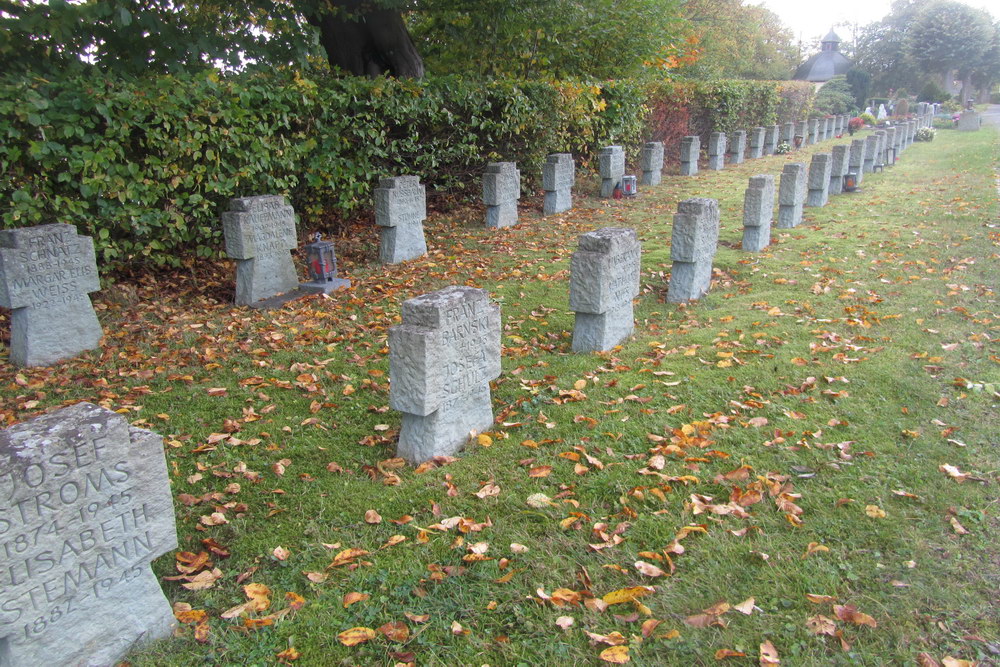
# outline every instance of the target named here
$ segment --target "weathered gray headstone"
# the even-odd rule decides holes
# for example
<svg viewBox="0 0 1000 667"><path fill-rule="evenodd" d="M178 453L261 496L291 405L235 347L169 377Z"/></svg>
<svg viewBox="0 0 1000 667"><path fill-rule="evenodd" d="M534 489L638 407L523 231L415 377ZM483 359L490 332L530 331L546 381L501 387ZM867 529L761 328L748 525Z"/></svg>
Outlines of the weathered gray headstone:
<svg viewBox="0 0 1000 667"><path fill-rule="evenodd" d="M880 169L885 166L886 148L888 139L886 130L878 130L875 133L877 139L875 152L874 165Z"/></svg>
<svg viewBox="0 0 1000 667"><path fill-rule="evenodd" d="M625 172L625 156L623 147L615 145L601 148L598 156L599 166L599 172L602 180L600 194L601 198L608 198L612 196L616 186L620 186Z"/></svg>
<svg viewBox="0 0 1000 667"><path fill-rule="evenodd" d="M822 118L822 140L828 140L831 138L832 130L831 131L832 119L830 118Z"/></svg>
<svg viewBox="0 0 1000 667"><path fill-rule="evenodd" d="M672 266L667 298L669 302L678 303L699 299L708 292L711 283L712 263L717 247L720 222L717 199L693 198L678 202L678 212L674 215L671 242L671 252Z"/></svg>
<svg viewBox="0 0 1000 667"><path fill-rule="evenodd" d="M500 307L491 302L485 290L462 286L451 286L404 302L402 306L402 323L389 329L390 387L390 407L403 413L397 455L412 463L419 463L437 456L452 455L464 446L471 435L489 430L493 423L493 417L489 382L500 375Z"/></svg>
<svg viewBox="0 0 1000 667"><path fill-rule="evenodd" d="M824 207L828 201L830 178L832 171L832 153L817 153L812 156L807 178L807 185L808 191L805 205L811 207Z"/></svg>
<svg viewBox="0 0 1000 667"><path fill-rule="evenodd" d="M849 146L845 144L841 144L833 147L831 153L832 157L831 162L831 171L829 185L829 195L838 195L843 193L843 178L848 172Z"/></svg>
<svg viewBox="0 0 1000 667"><path fill-rule="evenodd" d="M425 255L427 250L423 227L423 222L426 217L426 195L425 188L419 181L419 176L400 176L380 179L379 185L375 190L376 224L380 226L380 262L390 264L399 263Z"/></svg>
<svg viewBox="0 0 1000 667"><path fill-rule="evenodd" d="M778 217L776 226L780 228L793 228L801 224L803 207L806 196L806 181L807 171L805 165L801 163L789 163L784 165L780 180L778 197L779 203Z"/></svg>
<svg viewBox="0 0 1000 667"><path fill-rule="evenodd" d="M879 136L876 134L870 134L864 140L864 158L863 169L864 173L872 173L875 167L879 143Z"/></svg>
<svg viewBox="0 0 1000 667"><path fill-rule="evenodd" d="M818 143L818 129L819 119L813 118L808 120L808 134L806 142L809 146Z"/></svg>
<svg viewBox="0 0 1000 667"><path fill-rule="evenodd" d="M664 146L662 142L646 142L642 148L640 156L640 165L642 172L640 184L648 186L655 186L661 183L664 158Z"/></svg>
<svg viewBox="0 0 1000 667"><path fill-rule="evenodd" d="M708 146L708 169L713 170L721 170L724 168L727 143L727 137L725 133L719 132L713 132L710 136Z"/></svg>
<svg viewBox="0 0 1000 667"><path fill-rule="evenodd" d="M727 162L731 164L741 164L744 160L744 153L746 145L746 130L739 130L734 132L730 133L727 143Z"/></svg>
<svg viewBox="0 0 1000 667"><path fill-rule="evenodd" d="M864 156L866 148L866 139L853 139L850 144L849 157L849 164L848 173L855 174L855 183L860 186L863 180L864 168Z"/></svg>
<svg viewBox="0 0 1000 667"><path fill-rule="evenodd" d="M639 293L641 248L635 230L623 228L603 228L580 236L578 249L571 259L570 308L576 312L572 346L574 351L603 351L611 349L630 335L634 329L633 300Z"/></svg>
<svg viewBox="0 0 1000 667"><path fill-rule="evenodd" d="M485 226L491 228L502 228L515 225L518 221L518 215L517 202L521 195L520 173L514 162L488 162L483 178L483 191L482 198L486 208Z"/></svg>
<svg viewBox="0 0 1000 667"><path fill-rule="evenodd" d="M899 130L895 127L891 127L886 129L886 142L884 148L884 161L886 165L892 166L895 162L896 157L898 153L898 140Z"/></svg>
<svg viewBox="0 0 1000 667"><path fill-rule="evenodd" d="M765 133L765 139L763 151L765 155L770 155L775 154L779 140L780 128L778 125L766 126Z"/></svg>
<svg viewBox="0 0 1000 667"><path fill-rule="evenodd" d="M981 126L981 119L979 114L973 110L966 110L961 112L958 123L958 130L963 131L978 131Z"/></svg>
<svg viewBox="0 0 1000 667"><path fill-rule="evenodd" d="M758 252L770 245L770 234L773 215L775 193L774 176L769 174L751 176L748 187L745 191L743 217L744 232L742 243L743 250L750 252Z"/></svg>
<svg viewBox="0 0 1000 667"><path fill-rule="evenodd" d="M794 147L795 126L794 122L788 122L781 125L781 136L780 138L782 142L787 143L790 148Z"/></svg>
<svg viewBox="0 0 1000 667"><path fill-rule="evenodd" d="M765 135L766 131L764 127L754 127L749 132L749 150L748 159L754 159L761 158L764 153Z"/></svg>
<svg viewBox="0 0 1000 667"><path fill-rule="evenodd" d="M78 235L74 225L57 223L32 227L0 231L0 306L12 309L11 326L10 361L17 366L44 366L72 357L83 351L98 347L102 335L102 330L90 301L89 293L100 289L93 239Z"/></svg>
<svg viewBox="0 0 1000 667"><path fill-rule="evenodd" d="M682 139L680 145L680 171L681 175L689 176L698 174L698 161L700 153L700 138L695 135L693 136L687 136Z"/></svg>
<svg viewBox="0 0 1000 667"><path fill-rule="evenodd" d="M170 636L174 622L172 611L149 564L153 559L177 547L172 500L161 436L129 425L120 414L88 403L79 403L0 431L0 539L4 565L0 570L0 664L11 667L104 666L115 664L134 644Z"/></svg>
<svg viewBox="0 0 1000 667"><path fill-rule="evenodd" d="M543 206L543 215L547 216L566 211L572 208L572 188L575 183L575 163L571 153L567 153L548 154L546 162L543 166L543 188L545 192Z"/></svg>
<svg viewBox="0 0 1000 667"><path fill-rule="evenodd" d="M283 196L273 195L264 195L231 199L230 210L222 214L226 251L229 257L237 260L236 288L235 303L239 305L252 305L275 296L296 291L299 285L297 274L290 252L297 247L296 223L294 210Z"/></svg>
<svg viewBox="0 0 1000 667"><path fill-rule="evenodd" d="M799 121L796 124L795 136L801 137L800 142L800 147L806 145L807 142L809 125L808 121Z"/></svg>

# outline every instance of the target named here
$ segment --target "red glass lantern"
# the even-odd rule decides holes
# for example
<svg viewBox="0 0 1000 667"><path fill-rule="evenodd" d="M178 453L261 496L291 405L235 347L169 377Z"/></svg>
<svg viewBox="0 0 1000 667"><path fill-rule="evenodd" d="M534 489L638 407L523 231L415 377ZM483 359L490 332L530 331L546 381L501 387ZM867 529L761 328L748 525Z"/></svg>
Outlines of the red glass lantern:
<svg viewBox="0 0 1000 667"><path fill-rule="evenodd" d="M856 174L852 173L847 173L843 178L843 190L847 192L853 192L857 191L857 179Z"/></svg>

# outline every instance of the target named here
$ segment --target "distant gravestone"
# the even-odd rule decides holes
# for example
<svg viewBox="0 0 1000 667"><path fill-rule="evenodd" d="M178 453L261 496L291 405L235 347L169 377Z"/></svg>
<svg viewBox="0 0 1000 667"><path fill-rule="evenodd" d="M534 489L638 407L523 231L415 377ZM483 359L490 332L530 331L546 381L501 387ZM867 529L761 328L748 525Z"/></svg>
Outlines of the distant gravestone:
<svg viewBox="0 0 1000 667"><path fill-rule="evenodd" d="M776 152L779 139L780 129L778 125L766 126L764 149L763 148L764 154L769 155L775 154Z"/></svg>
<svg viewBox="0 0 1000 667"><path fill-rule="evenodd" d="M769 246L775 194L774 176L769 174L751 176L748 187L745 191L743 217L744 232L742 243L743 250L750 252L758 252Z"/></svg>
<svg viewBox="0 0 1000 667"><path fill-rule="evenodd" d="M824 118L822 122L823 122L823 141L831 139L833 133L832 128L833 118Z"/></svg>
<svg viewBox="0 0 1000 667"><path fill-rule="evenodd" d="M616 187L620 187L625 170L625 158L624 149L620 146L615 145L602 148L599 153L599 172L602 180L600 194L601 198L608 198L612 196Z"/></svg>
<svg viewBox="0 0 1000 667"><path fill-rule="evenodd" d="M0 587L0 663L7 666L114 665L134 644L170 636L174 622L172 611L149 564L153 559L177 547L172 497L160 435L130 426L122 415L88 403L79 403L0 431L0 523L4 552Z"/></svg>
<svg viewBox="0 0 1000 667"><path fill-rule="evenodd" d="M725 133L719 132L713 132L710 136L708 146L708 168L711 170L721 170L724 168L727 143L727 138Z"/></svg>
<svg viewBox="0 0 1000 667"><path fill-rule="evenodd" d="M812 145L818 143L819 139L818 135L819 127L819 119L813 118L808 120L808 131L807 144Z"/></svg>
<svg viewBox="0 0 1000 667"><path fill-rule="evenodd" d="M806 145L806 141L808 137L808 121L800 121L796 123L796 128L795 135L800 138L800 146Z"/></svg>
<svg viewBox="0 0 1000 667"><path fill-rule="evenodd" d="M700 153L700 140L698 136L686 136L681 140L680 147L680 171L681 175L689 176L698 174L698 161Z"/></svg>
<svg viewBox="0 0 1000 667"><path fill-rule="evenodd" d="M634 229L604 228L580 236L578 249L573 255L571 263L570 308L576 313L572 347L575 352L588 351L605 351L613 348L630 335L634 329L633 300L639 293L641 247Z"/></svg>
<svg viewBox="0 0 1000 667"><path fill-rule="evenodd" d="M405 301L402 305L402 323L389 329L390 407L403 413L397 455L412 463L419 463L438 456L452 455L461 449L472 434L489 430L493 423L493 417L489 382L500 375L500 307L490 302L486 290L462 286L452 286Z"/></svg>
<svg viewBox="0 0 1000 667"><path fill-rule="evenodd" d="M17 366L43 366L52 364L98 346L103 333L91 303L89 293L100 289L93 239L78 235L74 225L57 223L32 227L0 231L0 306L12 309L11 324L10 361Z"/></svg>
<svg viewBox="0 0 1000 667"><path fill-rule="evenodd" d="M849 153L849 164L848 173L855 174L855 181L856 185L860 185L863 180L864 168L863 170L866 139L855 139L851 141Z"/></svg>
<svg viewBox="0 0 1000 667"><path fill-rule="evenodd" d="M482 198L486 208L485 226L491 228L502 228L515 225L518 221L518 215L517 202L521 195L520 182L520 173L514 162L488 162L483 178L483 191Z"/></svg>
<svg viewBox="0 0 1000 667"><path fill-rule="evenodd" d="M674 215L671 242L671 252L672 266L667 298L669 302L678 303L699 299L708 292L711 283L712 263L716 251L719 234L719 212L717 199L693 198L678 202L678 212Z"/></svg>
<svg viewBox="0 0 1000 667"><path fill-rule="evenodd" d="M749 159L755 159L760 158L764 155L765 133L765 128L761 127L755 127L750 130L749 135Z"/></svg>
<svg viewBox="0 0 1000 667"><path fill-rule="evenodd" d="M543 167L543 188L545 192L543 206L543 215L547 216L570 210L572 206L572 188L575 183L575 163L571 153L567 153L549 154Z"/></svg>
<svg viewBox="0 0 1000 667"><path fill-rule="evenodd" d="M880 169L882 169L885 165L886 150L888 138L886 130L879 130L875 132L876 138L877 138L874 161L874 165Z"/></svg>
<svg viewBox="0 0 1000 667"><path fill-rule="evenodd" d="M828 201L829 186L832 169L832 153L817 153L812 156L807 178L807 195L805 205L811 207L824 207Z"/></svg>
<svg viewBox="0 0 1000 667"><path fill-rule="evenodd" d="M423 227L423 222L426 217L426 191L417 176L400 176L380 179L379 185L375 190L376 224L380 226L380 262L388 264L399 263L425 255L427 250Z"/></svg>
<svg viewBox="0 0 1000 667"><path fill-rule="evenodd" d="M664 146L662 142L646 142L642 148L640 156L640 165L642 172L640 183L647 186L655 186L661 183L664 158Z"/></svg>
<svg viewBox="0 0 1000 667"><path fill-rule="evenodd" d="M744 154L746 143L746 131L740 130L730 134L727 149L727 161L731 164L741 164L744 160Z"/></svg>
<svg viewBox="0 0 1000 667"><path fill-rule="evenodd" d="M879 144L879 136L876 134L870 134L864 140L864 158L863 169L864 173L873 173Z"/></svg>
<svg viewBox="0 0 1000 667"><path fill-rule="evenodd" d="M297 273L289 252L298 246L294 210L283 196L264 195L231 199L230 210L221 214L227 255L237 260L235 304L256 306L259 302L284 294L296 293L299 285Z"/></svg>
<svg viewBox="0 0 1000 667"><path fill-rule="evenodd" d="M979 114L973 110L966 110L961 112L958 122L958 130L963 131L978 131L981 126L981 119Z"/></svg>
<svg viewBox="0 0 1000 667"><path fill-rule="evenodd" d="M843 178L848 172L849 146L842 144L833 147L831 153L831 171L829 185L829 195L838 195L843 193Z"/></svg>
<svg viewBox="0 0 1000 667"><path fill-rule="evenodd" d="M788 144L789 147L794 147L795 124L792 122L788 122L781 125L781 141Z"/></svg>
<svg viewBox="0 0 1000 667"><path fill-rule="evenodd" d="M801 224L803 207L806 196L806 166L801 163L789 163L784 165L780 180L778 197L779 203L778 217L776 226L780 228L793 228Z"/></svg>
<svg viewBox="0 0 1000 667"><path fill-rule="evenodd" d="M895 162L898 151L898 144L899 130L895 127L891 127L886 129L886 143L884 148L885 164L892 166Z"/></svg>

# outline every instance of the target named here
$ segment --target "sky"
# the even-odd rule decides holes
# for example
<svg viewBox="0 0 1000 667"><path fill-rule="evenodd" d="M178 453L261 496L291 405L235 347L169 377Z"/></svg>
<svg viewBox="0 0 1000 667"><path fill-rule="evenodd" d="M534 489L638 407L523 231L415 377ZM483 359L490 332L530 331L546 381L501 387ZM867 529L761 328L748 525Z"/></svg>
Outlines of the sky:
<svg viewBox="0 0 1000 667"><path fill-rule="evenodd" d="M791 29L796 41L800 41L806 46L824 36L832 27L844 41L852 41L855 28L860 28L869 23L880 20L890 13L891 0L836 0L832 2L826 2L795 0L749 0L749 4L757 4L768 8L780 17L783 23ZM996 0L964 0L964 4L989 11L995 18L1000 17Z"/></svg>

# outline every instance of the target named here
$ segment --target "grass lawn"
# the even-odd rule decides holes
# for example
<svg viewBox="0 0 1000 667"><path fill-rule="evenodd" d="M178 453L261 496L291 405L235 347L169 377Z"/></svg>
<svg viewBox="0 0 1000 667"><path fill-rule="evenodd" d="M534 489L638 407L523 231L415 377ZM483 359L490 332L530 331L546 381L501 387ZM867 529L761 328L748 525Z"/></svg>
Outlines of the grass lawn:
<svg viewBox="0 0 1000 667"><path fill-rule="evenodd" d="M542 220L540 196L525 197L519 226L484 230L480 208L427 220L428 257L391 268L378 266L375 226L337 242L343 271L355 282L351 291L297 301L277 311L258 312L229 305L233 268L226 262L189 276L143 277L139 284L110 286L95 298L107 336L103 348L53 369L0 369L0 417L10 424L66 403L88 400L122 412L134 423L165 435L181 548L153 565L182 623L175 637L130 655L130 665L536 665L621 663L644 665L755 664L872 665L1000 664L1000 214L996 183L1000 134L988 128L972 134L942 129L932 143L914 143L886 173L866 175L862 192L834 197L793 230L773 230L773 246L755 255L739 250L746 179L833 146L835 141L689 178L671 175L633 201L599 201L597 179L578 181L575 211ZM495 428L451 462L413 469L393 458L399 415L388 409L387 329L398 322L401 301L452 284L482 286L502 305L504 374L493 385ZM569 261L579 233L606 226L634 227L644 244L635 337L608 354L571 354L572 313L568 309ZM719 198L723 220L712 290L701 302L682 307L666 303L671 222L678 200L696 196Z"/></svg>

